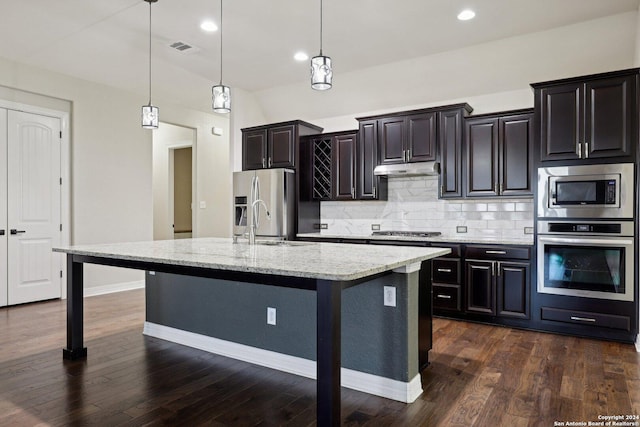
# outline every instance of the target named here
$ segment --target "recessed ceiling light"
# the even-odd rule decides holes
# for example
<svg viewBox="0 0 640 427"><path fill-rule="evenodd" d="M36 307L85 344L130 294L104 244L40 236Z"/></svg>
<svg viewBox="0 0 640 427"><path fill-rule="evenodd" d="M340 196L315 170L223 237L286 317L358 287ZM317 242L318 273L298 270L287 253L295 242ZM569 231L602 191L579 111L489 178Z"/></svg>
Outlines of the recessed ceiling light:
<svg viewBox="0 0 640 427"><path fill-rule="evenodd" d="M300 61L305 61L309 59L308 55L304 52L300 51L296 53L295 52L294 58L295 60Z"/></svg>
<svg viewBox="0 0 640 427"><path fill-rule="evenodd" d="M457 18L460 20L464 21L472 19L475 17L475 12L469 9L465 9L457 15Z"/></svg>
<svg viewBox="0 0 640 427"><path fill-rule="evenodd" d="M200 26L201 29L208 32L214 32L218 30L218 27L214 22L210 21L203 21Z"/></svg>

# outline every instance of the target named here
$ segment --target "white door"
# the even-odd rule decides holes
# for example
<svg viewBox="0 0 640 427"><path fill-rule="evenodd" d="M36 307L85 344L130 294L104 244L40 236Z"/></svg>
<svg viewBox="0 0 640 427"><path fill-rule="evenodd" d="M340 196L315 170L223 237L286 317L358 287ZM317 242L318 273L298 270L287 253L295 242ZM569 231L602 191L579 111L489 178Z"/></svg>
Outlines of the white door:
<svg viewBox="0 0 640 427"><path fill-rule="evenodd" d="M7 266L7 241L8 237L7 216L7 109L0 109L0 306L7 306L7 281L8 277Z"/></svg>
<svg viewBox="0 0 640 427"><path fill-rule="evenodd" d="M52 252L52 247L59 245L61 236L60 225L60 176L61 128L60 119L10 110L8 114L8 148L7 152L8 172L8 301L10 305L52 298L59 298L61 294L61 255Z"/></svg>

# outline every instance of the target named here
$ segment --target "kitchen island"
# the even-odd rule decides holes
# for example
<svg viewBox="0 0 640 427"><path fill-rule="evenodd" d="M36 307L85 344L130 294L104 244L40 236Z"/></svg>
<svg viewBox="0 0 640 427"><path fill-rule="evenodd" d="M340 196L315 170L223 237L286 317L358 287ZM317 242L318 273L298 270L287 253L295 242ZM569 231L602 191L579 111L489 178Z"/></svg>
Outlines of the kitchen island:
<svg viewBox="0 0 640 427"><path fill-rule="evenodd" d="M417 272L422 261L447 254L450 249L436 248L399 247L300 242L259 242L255 245L234 242L230 239L205 238L164 241L140 242L62 247L53 250L67 254L67 345L62 354L67 360L87 357L87 351L83 343L83 263L90 263L226 281L308 290L316 293L317 387L317 425L340 425L341 349L341 320L342 290L398 273L406 275L407 286L417 290ZM417 367L417 353L414 358Z"/></svg>

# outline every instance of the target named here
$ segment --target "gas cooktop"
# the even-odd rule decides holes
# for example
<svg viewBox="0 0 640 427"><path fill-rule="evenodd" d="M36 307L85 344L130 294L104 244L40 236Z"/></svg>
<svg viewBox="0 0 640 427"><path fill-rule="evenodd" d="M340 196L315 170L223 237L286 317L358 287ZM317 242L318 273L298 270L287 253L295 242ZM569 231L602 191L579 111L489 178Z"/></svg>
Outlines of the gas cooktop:
<svg viewBox="0 0 640 427"><path fill-rule="evenodd" d="M440 236L442 232L428 231L374 231L371 235L378 236L393 236L414 237L429 237Z"/></svg>

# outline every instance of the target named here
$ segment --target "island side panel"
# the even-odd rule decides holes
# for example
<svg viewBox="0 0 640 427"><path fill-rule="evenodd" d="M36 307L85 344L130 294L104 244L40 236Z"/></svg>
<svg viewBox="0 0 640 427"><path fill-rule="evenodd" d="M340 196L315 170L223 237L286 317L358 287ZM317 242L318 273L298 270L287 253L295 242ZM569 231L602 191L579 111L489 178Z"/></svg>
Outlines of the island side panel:
<svg viewBox="0 0 640 427"><path fill-rule="evenodd" d="M310 360L316 360L316 292L311 291L239 282L190 277L156 272L146 275L146 321L152 323ZM342 290L342 367L408 383L418 373L417 350L417 304L418 272L406 274L394 273ZM383 306L384 286L396 286L397 307ZM267 325L267 307L277 308L276 326Z"/></svg>

